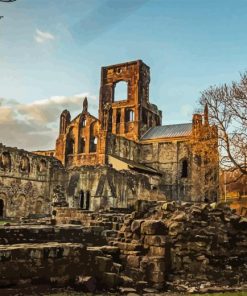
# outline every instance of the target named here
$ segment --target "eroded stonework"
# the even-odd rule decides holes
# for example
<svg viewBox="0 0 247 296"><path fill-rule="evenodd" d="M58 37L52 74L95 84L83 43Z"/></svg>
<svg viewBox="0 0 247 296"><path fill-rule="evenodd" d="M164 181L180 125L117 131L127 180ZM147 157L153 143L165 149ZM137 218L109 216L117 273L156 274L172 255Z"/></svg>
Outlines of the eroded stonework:
<svg viewBox="0 0 247 296"><path fill-rule="evenodd" d="M26 217L36 214L50 214L53 189L54 184L59 180L58 174L60 170L63 170L61 163L54 158L51 157L41 156L25 151L0 145L0 214L1 217L7 217L11 218Z"/></svg>
<svg viewBox="0 0 247 296"><path fill-rule="evenodd" d="M52 203L57 186L61 186L64 190L63 206L67 203L69 207L92 211L102 209L131 207L137 199L152 200L216 201L218 196L218 171L217 130L215 126L210 126L208 120L208 112L206 106L203 114L194 114L191 123L162 126L162 112L149 99L150 68L140 60L131 62L104 67L101 71L101 82L99 100L99 114L97 118L88 112L88 102L86 97L82 103L82 112L72 120L68 110L64 110L60 117L60 127L55 150L31 152L0 146L0 215L10 217L20 217L32 214L49 214L52 210ZM120 83L125 85L125 94L118 96L118 90Z"/></svg>

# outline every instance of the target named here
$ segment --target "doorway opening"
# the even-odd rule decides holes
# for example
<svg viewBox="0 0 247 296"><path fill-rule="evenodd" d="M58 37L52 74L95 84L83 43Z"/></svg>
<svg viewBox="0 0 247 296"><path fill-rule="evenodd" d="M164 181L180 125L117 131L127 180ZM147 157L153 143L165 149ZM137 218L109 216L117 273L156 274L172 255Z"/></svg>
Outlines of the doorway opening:
<svg viewBox="0 0 247 296"><path fill-rule="evenodd" d="M0 200L0 218L3 218L4 216L4 202L1 198Z"/></svg>

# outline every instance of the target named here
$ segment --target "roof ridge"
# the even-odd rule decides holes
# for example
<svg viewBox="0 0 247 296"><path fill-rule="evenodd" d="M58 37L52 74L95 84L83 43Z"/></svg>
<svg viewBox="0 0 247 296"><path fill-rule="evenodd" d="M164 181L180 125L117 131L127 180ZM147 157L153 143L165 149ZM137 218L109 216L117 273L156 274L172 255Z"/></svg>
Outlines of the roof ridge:
<svg viewBox="0 0 247 296"><path fill-rule="evenodd" d="M191 134L192 128L192 123L188 123L169 124L169 125L156 126L149 129L141 138L141 140L149 139L162 138L166 138L184 136L188 136Z"/></svg>

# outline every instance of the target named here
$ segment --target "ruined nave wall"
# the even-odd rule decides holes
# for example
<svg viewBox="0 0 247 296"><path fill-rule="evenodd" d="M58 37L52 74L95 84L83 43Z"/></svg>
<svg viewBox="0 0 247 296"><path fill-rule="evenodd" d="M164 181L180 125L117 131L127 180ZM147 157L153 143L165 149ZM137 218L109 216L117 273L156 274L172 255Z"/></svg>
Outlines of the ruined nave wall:
<svg viewBox="0 0 247 296"><path fill-rule="evenodd" d="M62 173L60 177L59 171L63 170L61 165L55 158L37 155L20 149L7 147L1 144L0 149L0 217L14 217L12 218L26 217L30 214L49 214L51 205L53 188L56 184L56 183L61 181Z"/></svg>

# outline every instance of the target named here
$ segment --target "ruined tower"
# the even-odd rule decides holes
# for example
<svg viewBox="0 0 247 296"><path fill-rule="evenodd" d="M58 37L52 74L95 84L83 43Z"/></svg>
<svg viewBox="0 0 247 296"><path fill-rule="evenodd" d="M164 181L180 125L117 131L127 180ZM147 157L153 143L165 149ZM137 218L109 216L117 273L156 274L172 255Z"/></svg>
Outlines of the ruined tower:
<svg viewBox="0 0 247 296"><path fill-rule="evenodd" d="M136 61L125 63L104 67L101 70L101 81L99 107L99 117L103 130L127 138L127 139L137 141L146 130L151 127L161 125L162 114L155 105L149 103L149 94L150 72L149 67L140 60ZM125 85L125 93L122 98L117 96L117 90L120 84Z"/></svg>

